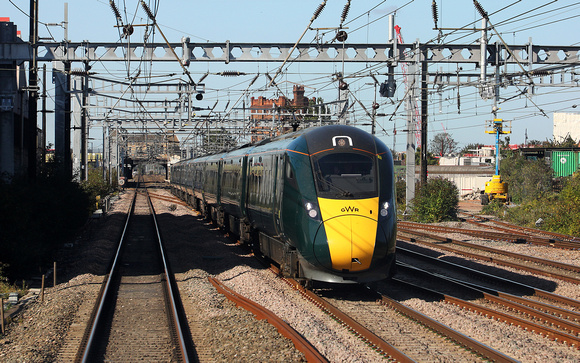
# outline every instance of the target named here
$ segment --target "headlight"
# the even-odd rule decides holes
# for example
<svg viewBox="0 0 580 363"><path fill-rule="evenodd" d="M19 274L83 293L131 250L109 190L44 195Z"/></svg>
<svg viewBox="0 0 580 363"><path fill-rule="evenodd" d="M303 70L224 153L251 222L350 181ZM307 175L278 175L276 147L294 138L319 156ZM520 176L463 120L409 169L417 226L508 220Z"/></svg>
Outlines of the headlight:
<svg viewBox="0 0 580 363"><path fill-rule="evenodd" d="M389 203L387 202L386 201L383 205L381 211L380 209L380 214L382 217L386 217L388 215Z"/></svg>
<svg viewBox="0 0 580 363"><path fill-rule="evenodd" d="M318 216L318 212L315 204L314 204L310 202L305 202L304 206L307 212L308 216L314 219L315 218Z"/></svg>

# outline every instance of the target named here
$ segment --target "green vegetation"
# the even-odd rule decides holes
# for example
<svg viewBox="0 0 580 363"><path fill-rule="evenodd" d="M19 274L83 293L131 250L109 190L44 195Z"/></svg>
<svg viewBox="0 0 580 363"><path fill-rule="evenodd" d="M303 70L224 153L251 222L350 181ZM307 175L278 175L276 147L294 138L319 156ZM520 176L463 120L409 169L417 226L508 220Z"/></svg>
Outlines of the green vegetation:
<svg viewBox="0 0 580 363"><path fill-rule="evenodd" d="M530 201L544 197L552 191L552 169L542 160L528 160L519 154L515 154L510 157L501 160L500 169L502 180L508 182L508 192L512 200L516 205L526 201Z"/></svg>
<svg viewBox="0 0 580 363"><path fill-rule="evenodd" d="M398 213L401 213L405 211L406 207L406 184L405 180L397 180L395 184L396 204Z"/></svg>
<svg viewBox="0 0 580 363"><path fill-rule="evenodd" d="M440 178L431 178L424 185L420 185L413 200L413 212L412 217L414 221L427 223L434 222L448 221L457 219L458 197L458 190L454 183L446 179Z"/></svg>
<svg viewBox="0 0 580 363"><path fill-rule="evenodd" d="M552 179L552 171L543 160L527 160L521 156L515 154L501 161L500 173L503 179L509 183L509 194L511 195L513 204L508 206L493 202L483 208L482 213L495 215L512 223L529 227L537 227L549 231L572 235L580 237L580 224L576 221L580 220L580 175L576 174L561 181L563 185L558 193L558 184L555 185Z"/></svg>
<svg viewBox="0 0 580 363"><path fill-rule="evenodd" d="M543 229L575 236L580 236L580 223L577 222L580 220L580 174L577 173L567 179L561 192L553 199L553 203L549 203L548 214L545 219Z"/></svg>
<svg viewBox="0 0 580 363"><path fill-rule="evenodd" d="M81 184L59 177L57 173L43 173L33 182L15 178L10 181L0 178L0 231L0 278L4 283L27 278L40 274L53 262L56 249L72 239L79 227L83 226L90 214L95 208L95 194L104 195L110 191L111 187L102 182L97 172L92 171L89 175L89 180Z"/></svg>

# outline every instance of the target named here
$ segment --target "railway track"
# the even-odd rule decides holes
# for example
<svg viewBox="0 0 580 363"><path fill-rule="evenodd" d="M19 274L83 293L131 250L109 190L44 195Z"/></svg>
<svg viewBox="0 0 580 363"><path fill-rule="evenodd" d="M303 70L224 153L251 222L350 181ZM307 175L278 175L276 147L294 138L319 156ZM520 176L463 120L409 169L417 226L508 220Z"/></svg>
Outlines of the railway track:
<svg viewBox="0 0 580 363"><path fill-rule="evenodd" d="M499 362L514 362L511 358L416 311L388 297L360 285L337 287L327 290L321 289L309 290L303 287L297 280L283 277L284 281L297 290L305 298L323 311L385 358L400 362L411 362L424 360L427 348L427 355L437 353L442 360L469 361L484 361L491 360ZM273 273L281 273L275 266L271 266Z"/></svg>
<svg viewBox="0 0 580 363"><path fill-rule="evenodd" d="M486 228L520 233L525 235L540 236L557 241L567 241L576 243L579 246L575 248L580 248L580 238L573 236L526 227L519 226L502 221L462 212L459 215L464 215L468 218L462 218L465 222Z"/></svg>
<svg viewBox="0 0 580 363"><path fill-rule="evenodd" d="M81 345L75 360L84 362L97 361L187 361L196 355L187 330L187 325L181 317L179 297L166 260L154 211L150 199L146 191L136 191L111 269L105 280Z"/></svg>
<svg viewBox="0 0 580 363"><path fill-rule="evenodd" d="M580 267L578 266L511 252L485 246L480 244L465 242L446 237L442 237L433 233L418 232L416 228L399 227L399 239L407 242L416 243L454 253L475 259L494 263L499 265L506 266L520 270L577 284L580 284Z"/></svg>
<svg viewBox="0 0 580 363"><path fill-rule="evenodd" d="M441 226L403 221L398 224L399 229L416 230L421 230L435 232L445 234L450 234L455 233L500 241L505 241L515 243L528 243L540 246L546 246L564 249L575 250L580 249L580 242L571 240L559 240L534 234L526 233L517 230L495 227L491 230L460 228Z"/></svg>
<svg viewBox="0 0 580 363"><path fill-rule="evenodd" d="M531 299L506 293L480 285L472 283L465 283L460 280L447 277L412 266L404 264L399 264L400 276L393 281L411 290L418 290L423 294L431 297L460 307L483 316L520 327L525 330L556 340L580 349L580 323L578 319L580 315L576 312ZM575 302L573 308L577 308L579 302ZM551 298L558 299L557 295ZM414 282L405 281L410 279Z"/></svg>

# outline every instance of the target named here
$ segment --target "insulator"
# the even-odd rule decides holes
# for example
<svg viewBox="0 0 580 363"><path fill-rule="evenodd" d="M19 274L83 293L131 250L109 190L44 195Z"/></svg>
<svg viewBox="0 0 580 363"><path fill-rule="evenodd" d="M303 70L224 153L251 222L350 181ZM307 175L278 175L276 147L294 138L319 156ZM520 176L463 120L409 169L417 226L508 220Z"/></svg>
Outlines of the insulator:
<svg viewBox="0 0 580 363"><path fill-rule="evenodd" d="M377 109L381 106L377 103L375 101L372 105L372 108L376 110Z"/></svg>
<svg viewBox="0 0 580 363"><path fill-rule="evenodd" d="M341 90L345 90L348 89L348 84L346 82L342 81L340 81L339 86L339 87Z"/></svg>
<svg viewBox="0 0 580 363"><path fill-rule="evenodd" d="M147 5L143 0L141 0L141 4L148 16L152 21L155 21L154 15L153 14Z"/></svg>
<svg viewBox="0 0 580 363"><path fill-rule="evenodd" d="M351 0L348 0L343 9L341 16L341 24L344 22L348 15L350 8L350 6Z"/></svg>
<svg viewBox="0 0 580 363"><path fill-rule="evenodd" d="M237 76L246 75L246 73L237 71L223 71L217 74L223 76L228 77L233 77Z"/></svg>
<svg viewBox="0 0 580 363"><path fill-rule="evenodd" d="M546 76L552 73L551 71L547 70L532 70L534 71L530 71L529 73L535 76Z"/></svg>
<svg viewBox="0 0 580 363"><path fill-rule="evenodd" d="M116 17L120 22L122 19L120 13L115 4L113 0L110 0L109 2L110 6Z"/></svg>
<svg viewBox="0 0 580 363"><path fill-rule="evenodd" d="M320 14L324 8L326 4L326 0L318 6L313 15L313 19L316 19Z"/></svg>
<svg viewBox="0 0 580 363"><path fill-rule="evenodd" d="M86 72L82 70L72 70L68 73L72 76L85 76L86 74Z"/></svg>
<svg viewBox="0 0 580 363"><path fill-rule="evenodd" d="M437 4L435 0L433 0L432 3L432 14L435 26L435 29L439 28L438 27L438 13Z"/></svg>
<svg viewBox="0 0 580 363"><path fill-rule="evenodd" d="M488 15L486 11L485 11L481 5L477 0L473 0L474 5L476 9L484 19L488 19Z"/></svg>

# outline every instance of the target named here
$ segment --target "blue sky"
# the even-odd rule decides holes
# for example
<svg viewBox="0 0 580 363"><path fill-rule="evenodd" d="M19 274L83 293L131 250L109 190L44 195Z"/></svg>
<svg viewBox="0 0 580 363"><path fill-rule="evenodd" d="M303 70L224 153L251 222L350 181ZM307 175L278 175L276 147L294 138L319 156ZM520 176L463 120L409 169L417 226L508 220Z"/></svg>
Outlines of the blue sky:
<svg viewBox="0 0 580 363"><path fill-rule="evenodd" d="M295 43L304 31L321 0L270 1L262 0L235 1L231 0L197 1L147 0L153 12L157 3L157 20L163 32L170 42L179 42L182 36L189 36L192 42L274 42ZM514 18L506 24L497 27L507 44L526 44L531 37L534 44L566 45L580 45L580 2L562 0L555 2L528 0L503 2L488 0L480 0L493 24L501 24L508 19ZM395 11L397 24L401 27L405 42L428 42L437 36L432 16L431 1L407 1L353 0L345 23L349 34L348 43L381 43L387 41L388 23L386 15ZM552 138L552 112L575 112L573 105L580 104L580 94L576 89L542 88L530 100L518 95L515 87L501 89L502 97L514 99L502 103L499 117L512 121L512 143L523 143L526 131L529 139L544 140ZM475 87L461 87L461 114L457 107L457 89L453 88L431 98L429 108L429 139L439 132L448 131L461 147L474 142L493 144L494 137L485 133L485 121L491 119L491 100L481 100ZM69 26L68 32L70 41L119 42L119 34L109 2L104 0L68 0ZM231 70L247 72L249 76L230 79L210 75L205 81L208 92L199 106L212 106L218 99L222 108L228 100L235 101L257 73L275 72L279 63L193 63L189 68L195 81L206 71L217 72ZM293 63L279 79L305 84L308 97L323 97L327 102L337 97L336 87L330 84L331 74L342 67L342 63L331 64ZM437 0L439 28L454 28L481 23L472 1ZM395 150L403 151L406 139L403 131L406 127L403 107L399 107L394 123L387 117L379 119L379 134L390 147L396 141ZM28 14L29 0L1 0L0 16L9 17L16 23L24 40L28 39L28 18L14 4ZM312 24L312 28L335 27L340 26L340 16L347 0L329 0L321 15ZM65 0L39 0L40 21L44 23L61 23L63 19ZM115 1L125 22L144 24L147 19L137 0ZM351 86L359 100L369 108L374 98L373 86L365 86L371 78L355 80ZM125 64L94 64L92 69L104 77L121 79L128 73ZM250 96L278 97L275 89L265 87L266 80L262 76L253 87ZM63 41L63 27L39 25L40 37ZM444 38L446 42L473 43L480 35L476 32L466 32L462 38L454 34ZM153 64L152 73L163 74L180 70L176 64ZM366 123L363 109L356 104L354 118L360 123ZM399 74L396 102L404 95L403 77ZM344 73L359 72L366 66L346 64ZM302 42L313 42L317 33L311 30L306 32ZM392 113L395 106L382 102L379 112ZM136 28L132 41L143 41L143 28ZM456 71L456 65L442 65L444 71ZM541 116L534 103L546 111L548 118ZM155 33L153 41L162 42L161 34ZM327 34L322 40L329 40L333 34ZM394 141L393 129L399 130Z"/></svg>

